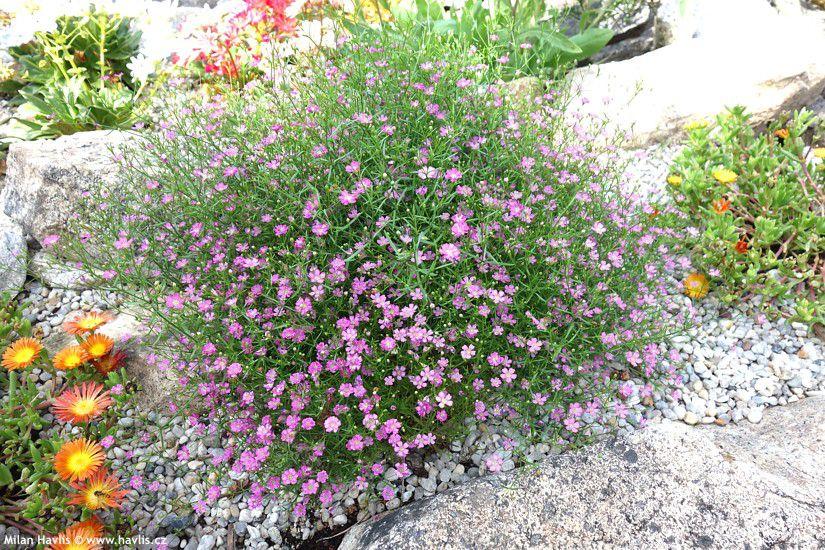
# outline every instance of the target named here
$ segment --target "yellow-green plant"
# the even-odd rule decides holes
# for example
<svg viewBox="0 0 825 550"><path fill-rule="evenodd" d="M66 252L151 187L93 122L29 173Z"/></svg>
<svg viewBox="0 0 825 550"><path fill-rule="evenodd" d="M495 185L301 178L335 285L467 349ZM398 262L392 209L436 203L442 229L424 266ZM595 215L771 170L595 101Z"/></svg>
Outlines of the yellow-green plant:
<svg viewBox="0 0 825 550"><path fill-rule="evenodd" d="M19 94L17 102L23 104L17 117L13 134L0 140L6 144L15 139L33 139L53 137L96 128L127 128L136 122L135 109L144 83L134 80L127 65L138 51L140 32L133 29L131 18L93 10L84 16L63 16L57 19L56 29L46 32L37 32L31 42L9 49L10 54L19 67L17 79L3 81L2 92Z"/></svg>

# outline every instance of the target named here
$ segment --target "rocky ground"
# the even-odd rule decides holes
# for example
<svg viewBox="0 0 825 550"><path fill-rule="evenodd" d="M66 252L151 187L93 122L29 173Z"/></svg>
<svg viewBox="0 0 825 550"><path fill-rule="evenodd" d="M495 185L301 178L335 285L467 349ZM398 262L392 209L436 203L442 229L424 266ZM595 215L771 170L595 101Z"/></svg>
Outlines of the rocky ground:
<svg viewBox="0 0 825 550"><path fill-rule="evenodd" d="M514 428L505 421L469 425L469 435L419 459L412 476L400 481L392 468L384 476L397 484L397 497L385 504L377 494L355 490L337 494L330 513L307 520L295 520L285 504L267 496L262 509L249 509L241 496L221 498L200 517L191 510L207 491L200 474L205 462L218 452L219 443L216 439L198 440L180 418L131 410L119 422L123 430L108 454L114 469L125 473L141 495L130 514L142 535L165 538L169 548L205 549L226 547L230 538L237 547L265 548L290 547L303 540L329 536L352 523L446 491L496 470L503 472L559 454L561 449L546 443L534 445L521 454L512 451ZM590 419L594 433L616 433L624 438L643 426L674 421L690 424L759 424L767 407L790 404L810 396L825 395L825 361L822 341L812 336L806 326L764 316L755 297L732 306L722 305L713 294L696 303L683 296L682 306L695 317L688 335L676 337L671 345L682 354L684 385L679 388L661 388L645 399L640 396L641 383L626 401L630 411L626 418ZM37 331L48 337L73 309L117 308L118 297L90 290L78 291L52 289L30 280L18 300ZM47 388L53 386L49 373L33 373ZM191 455L179 462L177 452L186 445ZM153 444L162 433L163 445ZM151 434L149 440L139 437L144 432ZM671 284L678 293L678 282L674 279Z"/></svg>

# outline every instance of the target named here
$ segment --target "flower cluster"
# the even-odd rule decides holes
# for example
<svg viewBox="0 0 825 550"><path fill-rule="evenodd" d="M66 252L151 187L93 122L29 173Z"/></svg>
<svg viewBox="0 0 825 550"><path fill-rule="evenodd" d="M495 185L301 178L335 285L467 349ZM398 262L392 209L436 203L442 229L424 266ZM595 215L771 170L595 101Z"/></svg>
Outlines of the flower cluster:
<svg viewBox="0 0 825 550"><path fill-rule="evenodd" d="M117 478L105 466L105 453L103 445L89 436L91 423L99 421L114 402L112 392L96 381L86 380L66 388L52 400L51 409L56 420L78 426L84 426L87 435L63 442L53 457L53 468L59 481L68 484L69 496L67 505L77 505L91 513L119 507L127 491L122 488ZM51 366L69 376L87 365L92 365L97 374L106 374L119 367L123 362L124 354L114 349L114 340L96 331L113 318L106 312L91 311L74 315L63 324L64 331L77 337L77 344L65 347L52 357ZM7 347L2 356L2 366L12 375L16 371L37 365L48 368L42 344L34 338L24 337L17 340ZM103 534L103 525L96 516L71 526L57 536L52 548L99 548L97 541ZM14 383L10 389L10 394L15 388Z"/></svg>
<svg viewBox="0 0 825 550"><path fill-rule="evenodd" d="M347 44L339 56L284 84L259 86L172 114L161 129L124 155L123 183L91 198L90 208L73 229L84 241L60 240L61 251L100 273L107 287L126 289L165 322L175 342L158 351L154 364L178 375L180 405L197 433L222 435L223 450L212 458L212 467L251 477L250 504L259 504L265 491L293 495L298 516L311 505L327 506L343 485L375 483L383 499L392 500L396 490L382 475L391 468L402 478L411 474L410 457L441 444L473 417L480 423L503 417L517 422L524 440L539 439L564 444L589 433L590 424L608 414L623 416L633 387L619 387L615 373L628 370L652 383L674 373L658 344L670 314L663 271L675 266L665 242L674 236L656 225L655 209L623 193L610 156L595 148L583 129L566 127L560 115L561 95L548 91L524 109L499 82L500 68L484 64L482 54L433 43L413 57L401 44ZM218 489L202 503L203 509L221 495ZM182 461L190 456L185 445L177 453Z"/></svg>
<svg viewBox="0 0 825 550"><path fill-rule="evenodd" d="M296 20L287 14L287 9L292 0L243 0L243 5L239 10L218 21L203 26L199 29L202 46L195 50L191 56L180 60L186 63L194 62L208 75L213 75L232 80L248 81L265 56L265 46L279 41L293 34L296 28Z"/></svg>

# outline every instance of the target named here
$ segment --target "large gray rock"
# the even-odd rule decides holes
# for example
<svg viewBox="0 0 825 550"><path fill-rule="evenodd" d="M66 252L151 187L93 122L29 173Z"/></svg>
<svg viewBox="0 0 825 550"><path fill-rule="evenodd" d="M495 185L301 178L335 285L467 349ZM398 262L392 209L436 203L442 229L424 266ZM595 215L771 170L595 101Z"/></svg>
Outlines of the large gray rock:
<svg viewBox="0 0 825 550"><path fill-rule="evenodd" d="M825 397L819 396L768 411L760 425L690 427L680 423L662 423L631 435L627 441L599 444L547 460L535 469L524 469L479 479L426 500L417 501L397 511L350 529L339 550L397 549L600 548L711 548L822 547L825 542Z"/></svg>
<svg viewBox="0 0 825 550"><path fill-rule="evenodd" d="M43 283L46 287L74 290L85 290L93 287L93 279L88 273L69 264L57 258L52 254L43 250L34 253L29 261L29 271L32 276Z"/></svg>
<svg viewBox="0 0 825 550"><path fill-rule="evenodd" d="M117 169L110 150L119 146L127 139L127 133L108 131L92 131L63 136L54 140L43 140L15 143L10 146L7 161L7 173L5 185L0 195L0 209L22 226L25 233L32 236L42 244L45 236L62 233L70 216L77 211L79 200L83 193L97 187L108 185L115 181Z"/></svg>
<svg viewBox="0 0 825 550"><path fill-rule="evenodd" d="M752 17L749 11L747 25L735 24L736 18L720 20L715 30L707 29L696 37L677 40L670 45L631 59L578 69L571 76L575 96L565 114L572 119L589 118L599 127L600 136L628 135L630 146L644 146L679 134L687 122L716 115L731 106L744 105L754 116L756 124L773 118L780 112L809 104L822 93L825 86L825 33L816 26L805 24L803 18L781 16L768 6ZM782 36L781 47L774 39ZM750 0L756 6L762 0Z"/></svg>
<svg viewBox="0 0 825 550"><path fill-rule="evenodd" d="M10 292L15 295L21 290L26 278L26 267L27 247L23 232L19 225L5 215L0 212L0 293Z"/></svg>

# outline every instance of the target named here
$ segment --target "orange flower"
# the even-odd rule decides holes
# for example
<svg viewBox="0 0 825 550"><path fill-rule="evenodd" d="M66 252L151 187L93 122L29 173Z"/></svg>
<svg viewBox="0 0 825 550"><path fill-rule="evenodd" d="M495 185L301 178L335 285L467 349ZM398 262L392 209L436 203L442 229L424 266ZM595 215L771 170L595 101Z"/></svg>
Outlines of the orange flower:
<svg viewBox="0 0 825 550"><path fill-rule="evenodd" d="M103 391L104 387L100 384L92 382L87 382L65 391L53 401L52 411L56 417L62 421L76 424L86 422L99 416L107 407L113 403L108 391Z"/></svg>
<svg viewBox="0 0 825 550"><path fill-rule="evenodd" d="M70 346L58 352L53 359L53 363L56 369L61 370L72 370L87 362L90 358L89 354L83 346L79 345Z"/></svg>
<svg viewBox="0 0 825 550"><path fill-rule="evenodd" d="M104 375L119 368L123 363L127 357L126 351L119 350L110 353L100 358L93 361L93 364L95 368L99 373Z"/></svg>
<svg viewBox="0 0 825 550"><path fill-rule="evenodd" d="M98 359L108 354L112 349L114 345L114 340L107 336L100 334L93 334L84 341L82 345L92 359Z"/></svg>
<svg viewBox="0 0 825 550"><path fill-rule="evenodd" d="M693 272L686 277L683 282L684 291L686 295L693 299L700 299L706 296L709 290L709 282L706 276L700 273Z"/></svg>
<svg viewBox="0 0 825 550"><path fill-rule="evenodd" d="M92 517L92 519L72 525L53 538L58 540L51 543L49 547L52 550L102 550L103 547L100 540L103 534L103 526L99 519Z"/></svg>
<svg viewBox="0 0 825 550"><path fill-rule="evenodd" d="M736 242L735 247L735 249L737 253L743 254L747 253L748 248L748 244L746 240L745 240L741 238Z"/></svg>
<svg viewBox="0 0 825 550"><path fill-rule="evenodd" d="M102 447L96 442L81 438L63 444L54 457L54 467L61 479L71 481L87 479L100 468L104 460L104 453Z"/></svg>
<svg viewBox="0 0 825 550"><path fill-rule="evenodd" d="M783 128L779 129L774 132L774 136L778 138L781 142L789 138L790 134L789 135L789 130L786 128Z"/></svg>
<svg viewBox="0 0 825 550"><path fill-rule="evenodd" d="M112 320L113 316L109 312L91 311L82 314L64 322L63 327L64 331L71 334L79 335L95 331L101 326Z"/></svg>
<svg viewBox="0 0 825 550"><path fill-rule="evenodd" d="M730 209L731 202L728 200L723 198L712 201L712 205L714 210L717 214L722 214L726 212Z"/></svg>
<svg viewBox="0 0 825 550"><path fill-rule="evenodd" d="M122 499L128 492L128 490L123 490L117 478L106 470L102 468L91 477L83 482L74 483L72 486L78 491L69 501L70 504L75 504L83 506L90 510L96 510L104 508L120 508Z"/></svg>
<svg viewBox="0 0 825 550"><path fill-rule="evenodd" d="M43 347L38 341L31 338L21 338L16 341L5 350L2 356L2 366L8 370L23 369L33 364L41 352Z"/></svg>

